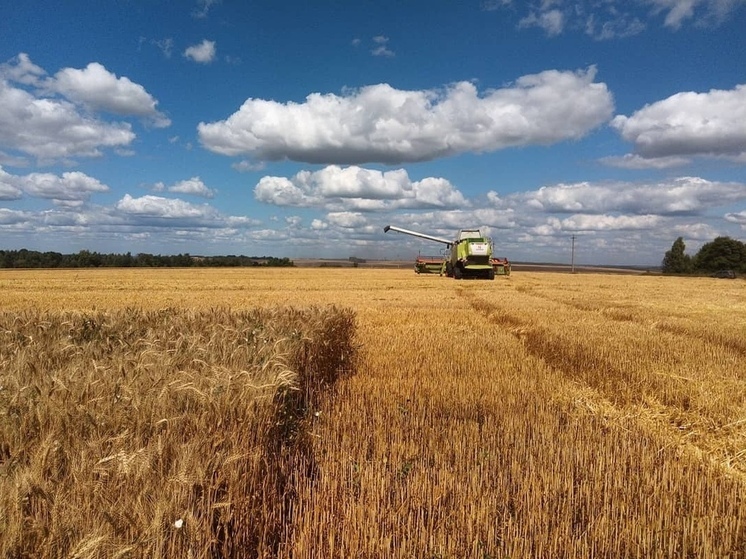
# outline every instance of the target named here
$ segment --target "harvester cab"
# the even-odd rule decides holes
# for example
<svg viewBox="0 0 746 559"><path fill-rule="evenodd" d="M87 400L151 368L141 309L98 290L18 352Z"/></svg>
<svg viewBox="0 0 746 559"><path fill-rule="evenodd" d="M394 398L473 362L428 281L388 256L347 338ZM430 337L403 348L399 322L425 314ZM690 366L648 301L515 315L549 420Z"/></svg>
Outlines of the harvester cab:
<svg viewBox="0 0 746 559"><path fill-rule="evenodd" d="M457 238L453 241L393 226L388 225L384 227L384 233L391 230L440 243L445 244L451 253L445 259L444 270L447 276L457 279L470 278L494 279L496 271L494 266L493 247L491 239L483 235L479 229L464 229L459 232Z"/></svg>

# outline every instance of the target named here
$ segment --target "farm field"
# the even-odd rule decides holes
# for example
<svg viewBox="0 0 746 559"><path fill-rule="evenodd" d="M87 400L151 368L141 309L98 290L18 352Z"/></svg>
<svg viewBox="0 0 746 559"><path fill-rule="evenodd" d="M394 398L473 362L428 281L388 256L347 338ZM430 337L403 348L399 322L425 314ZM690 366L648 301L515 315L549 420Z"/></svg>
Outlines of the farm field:
<svg viewBox="0 0 746 559"><path fill-rule="evenodd" d="M243 391L231 400L208 397L234 385L218 375L248 369L269 370L245 348L246 321L285 324L271 344L295 332L324 364L329 343L355 343L355 371L311 387L300 452L254 455L253 479L269 475L259 464L275 465L282 472L254 501L237 492L209 499L186 492L179 498L133 500L128 511L109 521L101 511L78 511L102 524L93 537L69 537L63 554L53 511L0 498L0 533L38 539L45 555L24 554L23 545L0 547L6 557L147 557L169 548L184 557L378 558L615 557L746 557L746 283L716 279L522 272L491 281L460 281L401 270L347 269L135 269L129 270L1 271L0 434L14 434L11 408L27 395L22 376L9 378L21 354L30 363L33 356L12 344L32 339L32 332L18 334L22 324L75 324L77 336L88 332L86 322L136 325L153 373L176 374L190 368L192 386L203 395L181 411L184 417L210 409L204 421L215 421L241 406ZM154 439L150 430L162 418L147 411L160 403L145 393L129 394L143 404L122 417L121 448L85 446L99 473L90 486L99 490L116 477L156 495L170 491L178 474L140 458ZM0 483L19 488L33 475L44 476L47 489L66 482L69 499L80 480L59 475L66 466L49 457L55 441L40 435L38 445L47 445L38 472L25 471L8 442L0 440ZM217 428L205 436L194 423L192 454L206 453L200 480L209 475L212 439L220 439L225 460L219 463L228 488L248 489L233 465L238 452ZM99 345L74 363L82 376L106 357ZM284 359L274 378L299 364L293 346L277 347ZM239 440L266 451L274 431ZM190 437L180 434L171 453L174 469L183 458L177 445L189 446ZM140 522L153 532L143 540L129 526ZM231 548L224 538L241 533L243 547ZM327 323L336 324L350 335L328 336ZM207 387L199 384L199 371L217 374ZM191 526L208 526L203 538L192 539ZM127 446L126 439L141 428L143 441ZM43 390L26 413L44 407ZM236 533L238 521L261 525ZM300 316L277 308L289 306L311 314ZM193 368L197 347L206 366ZM184 335L193 346L167 343ZM14 491L18 498L50 499ZM181 351L191 359L174 362ZM354 328L345 309L354 311Z"/></svg>

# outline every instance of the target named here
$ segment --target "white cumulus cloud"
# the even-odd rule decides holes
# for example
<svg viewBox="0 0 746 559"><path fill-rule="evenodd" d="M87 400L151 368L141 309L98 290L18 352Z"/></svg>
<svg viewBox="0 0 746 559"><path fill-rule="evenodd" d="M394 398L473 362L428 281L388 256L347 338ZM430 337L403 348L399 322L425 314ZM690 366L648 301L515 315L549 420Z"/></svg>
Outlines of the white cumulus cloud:
<svg viewBox="0 0 746 559"><path fill-rule="evenodd" d="M731 16L734 11L745 4L744 0L646 0L652 6L654 14L665 13L664 25L673 29L678 29L688 20L693 20L695 24L702 26L715 26L720 24Z"/></svg>
<svg viewBox="0 0 746 559"><path fill-rule="evenodd" d="M198 206L179 199L172 199L149 195L138 198L134 198L127 193L116 205L116 209L126 214L144 217L170 219L197 218L203 218L213 216L215 212L213 208L206 205Z"/></svg>
<svg viewBox="0 0 746 559"><path fill-rule="evenodd" d="M746 151L746 85L739 85L731 90L712 90L706 93L682 92L644 107L630 116L618 115L610 123L619 132L624 140L633 143L636 153L646 159L691 156L695 155L744 157Z"/></svg>
<svg viewBox="0 0 746 559"><path fill-rule="evenodd" d="M215 190L211 189L202 181L200 177L196 176L189 179L180 181L172 185L167 187L161 183L156 184L156 191L166 190L169 192L183 194L187 194L204 197L205 198L213 198L215 194Z"/></svg>
<svg viewBox="0 0 746 559"><path fill-rule="evenodd" d="M269 100L247 99L239 110L225 120L198 124L200 142L210 151L231 156L246 155L265 160L287 159L312 163L357 164L366 162L399 163L407 161L424 161L465 152L489 152L513 146L546 145L570 139L579 139L612 117L613 99L605 84L594 82L596 70L592 67L577 72L550 70L522 77L509 86L480 93L472 82L458 82L442 90L409 91L396 89L387 84L371 85L342 95L313 93L302 103L281 103Z"/></svg>
<svg viewBox="0 0 746 559"><path fill-rule="evenodd" d="M216 42L205 39L199 44L188 47L184 52L184 56L198 63L205 64L211 63L216 57Z"/></svg>
<svg viewBox="0 0 746 559"><path fill-rule="evenodd" d="M58 202L83 201L88 200L93 193L109 192L109 187L96 179L78 171L66 172L61 175L50 173L33 173L26 175L12 175L0 168L0 199L17 199L21 197L21 192L33 197L53 200Z"/></svg>
<svg viewBox="0 0 746 559"><path fill-rule="evenodd" d="M197 0L197 6L192 12L193 17L199 19L203 19L207 17L210 10L213 6L219 4L221 0Z"/></svg>
<svg viewBox="0 0 746 559"><path fill-rule="evenodd" d="M0 225L2 225L4 230L8 231L8 230L12 231L16 226L26 224L33 220L34 214L27 212L12 210L4 208L0 208Z"/></svg>
<svg viewBox="0 0 746 559"><path fill-rule="evenodd" d="M537 13L533 12L519 21L519 28L533 27L536 26L544 30L547 35L551 37L558 35L564 30L565 18L562 12L556 8L550 10Z"/></svg>
<svg viewBox="0 0 746 559"><path fill-rule="evenodd" d="M652 229L660 225L663 219L661 216L653 215L637 215L633 216L623 215L594 215L578 214L561 220L562 229L568 231L610 231Z"/></svg>
<svg viewBox="0 0 746 559"><path fill-rule="evenodd" d="M359 228L367 224L367 219L361 214L357 212L331 212L327 214L327 221L331 224L339 227L352 229L353 228Z"/></svg>
<svg viewBox="0 0 746 559"><path fill-rule="evenodd" d="M746 211L739 211L741 212L728 213L725 215L725 219L730 222L740 224L742 228L746 229Z"/></svg>
<svg viewBox="0 0 746 559"><path fill-rule="evenodd" d="M685 157L671 156L646 159L637 154L626 154L623 156L609 156L600 158L600 162L608 166L626 169L663 169L683 166L689 164L691 160Z"/></svg>
<svg viewBox="0 0 746 559"><path fill-rule="evenodd" d="M15 183L17 178L7 173L0 165L0 200L16 200L22 197L22 191Z"/></svg>
<svg viewBox="0 0 746 559"><path fill-rule="evenodd" d="M9 61L0 65L0 78L17 83L27 85L39 85L40 81L46 74L44 69L34 64L27 53L20 53Z"/></svg>
<svg viewBox="0 0 746 559"><path fill-rule="evenodd" d="M706 223L696 222L698 223L686 223L678 224L672 227L673 235L669 235L673 237L683 236L687 241L693 240L707 242L712 240L720 235L717 229Z"/></svg>
<svg viewBox="0 0 746 559"><path fill-rule="evenodd" d="M117 219L133 227L146 228L156 228L160 230L169 230L177 237L180 230L186 234L199 236L210 235L213 240L224 237L229 240L235 236L236 231L252 228L261 222L245 216L228 216L221 213L214 207L207 204L194 204L181 200L149 195L136 198L126 193L111 209L111 214Z"/></svg>
<svg viewBox="0 0 746 559"><path fill-rule="evenodd" d="M119 115L129 115L148 119L155 127L167 127L172 123L165 115L156 109L158 103L145 89L142 85L132 82L128 77L118 77L99 63L93 62L83 69L65 68L56 73L54 77L44 82L47 88L63 95L74 102L82 104L93 110L110 112Z"/></svg>
<svg viewBox="0 0 746 559"><path fill-rule="evenodd" d="M404 169L383 172L354 166L347 167L329 166L314 172L302 171L290 178L269 176L262 177L254 190L255 199L263 202L283 206L338 208L346 210L370 211L400 208L426 208L430 207L449 208L468 206L468 202L461 192L444 178L428 177L420 181L412 181Z"/></svg>
<svg viewBox="0 0 746 559"><path fill-rule="evenodd" d="M746 5L746 0L640 0L633 2L625 0L531 0L524 2L498 1L492 0L484 4L487 10L506 9L519 14L518 28L540 27L550 38L567 31L583 32L596 40L606 40L631 36L641 33L650 25L662 25L676 31L689 21L697 27L716 27L729 19L740 8Z"/></svg>
<svg viewBox="0 0 746 559"><path fill-rule="evenodd" d="M164 127L170 124L169 119L156 108L158 103L142 86L125 77L118 77L99 63L91 63L84 69L64 68L51 77L46 77L46 72L32 62L27 54L22 53L0 66L0 146L36 158L38 163L69 162L75 157L94 157L102 155L102 149L109 148L123 154L132 153L125 149L136 138L130 124L125 122L107 122L96 117L95 112L104 111L123 116L136 116L157 127ZM19 153L2 153L4 161L19 161Z"/></svg>
<svg viewBox="0 0 746 559"><path fill-rule="evenodd" d="M513 197L530 208L553 213L577 213L599 214L609 212L668 215L677 214L698 214L710 208L717 207L736 202L746 201L746 184L738 183L709 181L698 177L680 177L659 182L641 183L589 183L559 184L544 187Z"/></svg>
<svg viewBox="0 0 746 559"><path fill-rule="evenodd" d="M102 155L101 149L128 146L136 137L128 123L109 123L81 114L73 104L66 101L47 98L38 98L23 89L17 88L0 79L0 145L35 157L41 161L65 159L77 156L92 157Z"/></svg>
<svg viewBox="0 0 746 559"><path fill-rule="evenodd" d="M396 55L388 46L389 38L384 36L377 36L372 39L375 45L371 52L374 56L393 57Z"/></svg>
<svg viewBox="0 0 746 559"><path fill-rule="evenodd" d="M98 180L83 173L77 172L65 172L60 176L49 173L32 173L24 177L21 177L19 181L24 191L30 195L35 197L66 201L87 200L92 193L106 192L110 189Z"/></svg>

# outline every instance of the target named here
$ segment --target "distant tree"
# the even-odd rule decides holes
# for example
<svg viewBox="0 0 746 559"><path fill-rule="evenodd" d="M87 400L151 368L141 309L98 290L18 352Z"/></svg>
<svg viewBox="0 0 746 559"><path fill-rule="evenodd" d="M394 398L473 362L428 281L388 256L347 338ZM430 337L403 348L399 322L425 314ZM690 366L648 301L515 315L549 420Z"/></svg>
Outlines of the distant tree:
<svg viewBox="0 0 746 559"><path fill-rule="evenodd" d="M62 266L64 261L64 256L60 253L48 251L42 254L42 267L47 268L58 268Z"/></svg>
<svg viewBox="0 0 746 559"><path fill-rule="evenodd" d="M694 258L694 265L698 271L707 272L715 272L719 270L730 270L746 272L746 244L730 237L723 236L703 245Z"/></svg>
<svg viewBox="0 0 746 559"><path fill-rule="evenodd" d="M138 267L151 267L155 266L155 256L149 253L138 253L135 257L135 265Z"/></svg>
<svg viewBox="0 0 746 559"><path fill-rule="evenodd" d="M678 237L674 242L670 250L665 253L662 263L662 269L663 273L676 274L688 273L692 271L692 262L691 257L685 254L685 244L682 237Z"/></svg>
<svg viewBox="0 0 746 559"><path fill-rule="evenodd" d="M294 262L288 258L238 256L234 255L207 257L193 257L188 253L173 255L155 255L147 253L139 253L134 257L129 251L125 254L105 254L83 250L73 254L62 254L55 252L43 252L22 249L18 250L0 250L0 268L77 268L100 267L188 267L197 266L220 267L252 267L256 266L289 267L294 266Z"/></svg>
<svg viewBox="0 0 746 559"><path fill-rule="evenodd" d="M271 257L265 257L266 261L266 266L275 267L294 267L294 262L286 257L281 258Z"/></svg>

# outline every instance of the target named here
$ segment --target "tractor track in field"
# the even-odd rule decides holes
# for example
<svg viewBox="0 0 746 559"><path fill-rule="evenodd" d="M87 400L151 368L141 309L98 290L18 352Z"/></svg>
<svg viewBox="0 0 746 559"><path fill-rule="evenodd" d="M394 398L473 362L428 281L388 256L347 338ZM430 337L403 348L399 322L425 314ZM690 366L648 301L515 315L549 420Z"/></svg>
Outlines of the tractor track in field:
<svg viewBox="0 0 746 559"><path fill-rule="evenodd" d="M627 388L627 383L623 381L629 374L612 363L595 355L576 344L566 344L561 337L553 336L545 328L532 325L495 304L479 298L460 287L456 293L468 300L471 307L490 322L503 328L521 341L529 354L544 361L548 365L572 380L579 381L617 400L621 390ZM596 373L603 370L603 376Z"/></svg>
<svg viewBox="0 0 746 559"><path fill-rule="evenodd" d="M526 352L577 385L580 396L573 399L575 404L594 414L601 415L607 419L636 417L641 427L652 432L657 430L665 440L665 445L677 446L696 461L706 456L708 461L729 475L734 475L746 483L746 464L726 451L688 437L696 432L682 430L684 425L697 416L684 411L689 406L687 402L660 400L652 407L639 385L630 378L630 373L619 367L609 360L595 355L580 344L569 342L563 335L553 336L550 331L540 326L535 326L511 314L506 309L480 298L459 286L456 293L466 299L474 310L521 341ZM655 378L649 388L653 394L659 393Z"/></svg>
<svg viewBox="0 0 746 559"><path fill-rule="evenodd" d="M701 340L734 352L740 355L746 355L746 338L725 338L705 329L695 331L683 326L669 322L661 321L651 321L636 315L630 310L635 307L627 304L608 304L604 306L581 301L566 301L558 299L536 292L532 289L518 287L517 291L526 295L551 302L583 312L599 314L605 318L618 322L627 322L636 324L646 328L656 329L662 332L689 339Z"/></svg>
<svg viewBox="0 0 746 559"><path fill-rule="evenodd" d="M694 332L682 326L668 323L659 323L654 326L659 330L671 334L694 339L704 340L711 344L719 346L733 351L741 355L746 356L746 340L733 339L729 338L725 339L718 337L713 333L705 330L701 332Z"/></svg>

